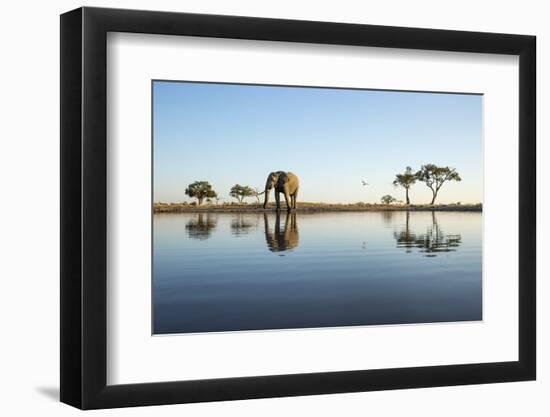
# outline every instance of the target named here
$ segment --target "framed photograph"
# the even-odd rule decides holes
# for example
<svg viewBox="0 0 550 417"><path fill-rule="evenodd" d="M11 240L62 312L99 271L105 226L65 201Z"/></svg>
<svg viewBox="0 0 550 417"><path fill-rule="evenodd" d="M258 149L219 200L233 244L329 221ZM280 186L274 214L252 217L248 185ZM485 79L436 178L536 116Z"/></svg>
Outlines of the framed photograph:
<svg viewBox="0 0 550 417"><path fill-rule="evenodd" d="M536 373L535 37L531 36L85 7L61 15L61 401L85 409L534 380Z"/></svg>

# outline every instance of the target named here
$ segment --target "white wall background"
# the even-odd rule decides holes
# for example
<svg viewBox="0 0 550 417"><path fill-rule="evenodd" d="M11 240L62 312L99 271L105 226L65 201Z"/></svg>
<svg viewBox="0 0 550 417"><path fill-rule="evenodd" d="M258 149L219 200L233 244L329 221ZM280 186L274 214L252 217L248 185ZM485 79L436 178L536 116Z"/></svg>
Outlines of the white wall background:
<svg viewBox="0 0 550 417"><path fill-rule="evenodd" d="M22 1L3 4L1 21L0 112L2 122L0 162L2 201L0 205L0 319L2 334L0 346L0 412L4 415L76 415L78 411L57 402L58 391L59 227L59 14L82 5L77 1L61 0L56 2ZM536 382L334 395L98 411L94 415L164 416L186 414L192 416L269 416L311 414L331 416L335 414L416 416L515 415L544 416L550 412L547 394L550 390L550 363L546 353L550 351L550 327L545 323L550 314L549 303L543 303L550 295L550 286L545 278L550 274L550 264L546 255L550 247L541 237L550 230L550 221L539 213L550 210L549 192L543 193L544 180L550 181L550 165L542 166L550 157L550 147L542 140L548 134L549 123L543 119L550 94L550 85L543 72L549 73L550 33L545 2L533 0L515 1L493 1L465 0L449 2L423 0L367 1L315 1L283 0L264 2L249 0L193 0L181 1L159 0L87 1L85 5L318 20L419 27L532 34L538 37L539 232L539 322L539 376Z"/></svg>

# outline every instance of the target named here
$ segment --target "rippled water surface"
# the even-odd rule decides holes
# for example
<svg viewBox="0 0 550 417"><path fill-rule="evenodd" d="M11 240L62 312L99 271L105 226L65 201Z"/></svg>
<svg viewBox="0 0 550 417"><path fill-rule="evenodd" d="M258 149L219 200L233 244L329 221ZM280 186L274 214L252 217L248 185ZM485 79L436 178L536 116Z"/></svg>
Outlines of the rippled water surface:
<svg viewBox="0 0 550 417"><path fill-rule="evenodd" d="M158 214L154 216L153 318L154 334L368 325L482 320L482 214L469 212L399 212L280 213L214 213Z"/></svg>

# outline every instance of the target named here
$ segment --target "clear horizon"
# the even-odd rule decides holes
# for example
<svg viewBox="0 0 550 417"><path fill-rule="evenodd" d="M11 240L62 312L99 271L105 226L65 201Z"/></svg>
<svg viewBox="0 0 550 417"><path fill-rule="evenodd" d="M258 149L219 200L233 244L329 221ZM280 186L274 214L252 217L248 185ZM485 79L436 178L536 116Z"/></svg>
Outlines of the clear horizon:
<svg viewBox="0 0 550 417"><path fill-rule="evenodd" d="M234 184L247 185L262 191L268 174L273 171L291 171L300 177L299 202L350 203L362 202L377 203L383 195L389 194L404 202L404 189L391 185L396 175L410 165L415 170L428 163L456 168L462 178L461 182L446 183L441 189L436 203L483 203L482 99L480 95L366 90L160 81L153 81L154 202L180 202L193 200L185 195L186 186L195 181L208 181L224 202L237 201L229 196L229 190ZM431 201L431 192L424 183L416 183L410 190L411 204L425 204Z"/></svg>

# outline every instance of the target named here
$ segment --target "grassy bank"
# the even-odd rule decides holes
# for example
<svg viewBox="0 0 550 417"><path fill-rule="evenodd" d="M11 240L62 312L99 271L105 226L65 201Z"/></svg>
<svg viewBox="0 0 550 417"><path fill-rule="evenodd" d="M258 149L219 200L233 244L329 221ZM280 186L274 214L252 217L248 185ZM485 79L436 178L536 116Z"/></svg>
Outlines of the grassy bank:
<svg viewBox="0 0 550 417"><path fill-rule="evenodd" d="M363 203L345 204L313 203L299 202L296 212L321 212L325 211L329 212L346 211L403 211L407 210L412 211L451 211L482 212L482 204L457 204L427 205L408 205L392 204L388 205ZM204 204L200 206L186 203L154 203L154 213L176 213L189 212L193 213L208 212L263 212L264 210L261 204L251 203L253 204ZM267 210L275 210L275 204L269 203ZM282 202L281 208L286 211L286 205Z"/></svg>

